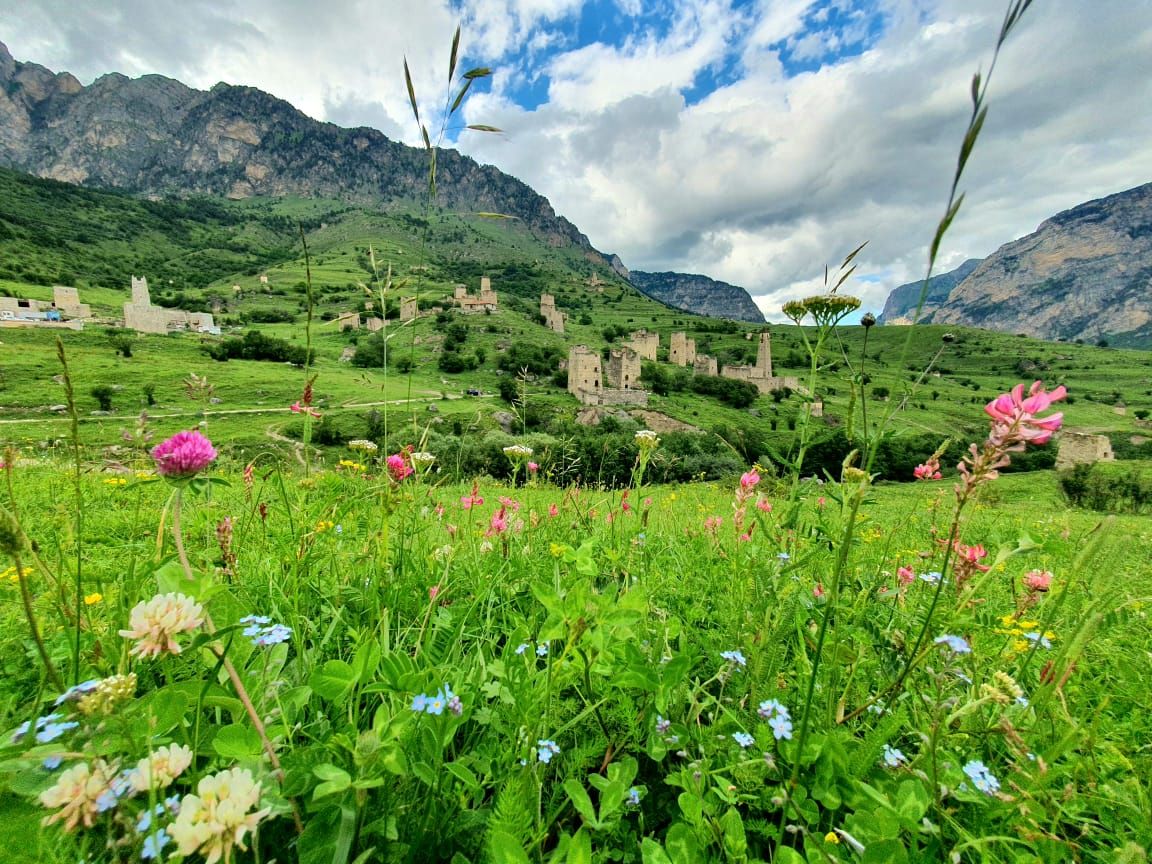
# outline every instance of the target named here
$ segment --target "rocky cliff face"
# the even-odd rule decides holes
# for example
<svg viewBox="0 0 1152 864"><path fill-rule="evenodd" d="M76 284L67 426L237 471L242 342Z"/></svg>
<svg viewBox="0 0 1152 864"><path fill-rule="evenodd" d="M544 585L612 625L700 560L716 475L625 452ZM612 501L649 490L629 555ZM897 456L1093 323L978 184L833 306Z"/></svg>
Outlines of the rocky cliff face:
<svg viewBox="0 0 1152 864"><path fill-rule="evenodd" d="M764 316L744 288L699 275L670 272L655 273L632 270L628 277L634 286L644 293L673 307L711 317L758 323L764 323Z"/></svg>
<svg viewBox="0 0 1152 864"><path fill-rule="evenodd" d="M883 310L879 319L880 323L899 324L910 323L916 311L923 285L923 280L899 286L892 291L887 299ZM921 319L932 314L947 297L952 290L979 266L981 259L968 259L956 269L933 277L929 281L929 290L921 314Z"/></svg>
<svg viewBox="0 0 1152 864"><path fill-rule="evenodd" d="M1152 183L1067 209L1041 224L1034 233L1003 246L952 287L925 320L934 323L967 325L1043 338L1094 341L1105 338L1113 344L1152 345ZM894 292L884 310L902 308Z"/></svg>
<svg viewBox="0 0 1152 864"><path fill-rule="evenodd" d="M44 177L150 195L210 194L242 198L255 195L325 197L365 204L403 205L424 202L427 188L427 162L424 151L402 145L369 128L346 129L312 120L285 102L256 89L219 84L205 93L155 74L134 79L110 73L85 88L69 73L54 73L36 64L17 62L0 42L0 165ZM572 224L556 214L548 201L519 180L449 149L438 153L438 205L460 212L495 212L513 216L538 238L554 246L574 246L593 252L587 238Z"/></svg>

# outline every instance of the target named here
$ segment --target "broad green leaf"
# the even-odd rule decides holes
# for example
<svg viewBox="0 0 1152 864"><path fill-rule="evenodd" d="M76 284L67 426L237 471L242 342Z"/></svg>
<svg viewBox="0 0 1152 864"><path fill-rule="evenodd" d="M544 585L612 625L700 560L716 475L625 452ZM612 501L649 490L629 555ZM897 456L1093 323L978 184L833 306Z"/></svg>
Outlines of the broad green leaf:
<svg viewBox="0 0 1152 864"><path fill-rule="evenodd" d="M325 700L338 704L344 701L351 691L355 683L356 677L350 664L342 660L334 659L326 662L320 667L314 670L309 679L309 684L315 693Z"/></svg>
<svg viewBox="0 0 1152 864"><path fill-rule="evenodd" d="M699 843L695 834L690 827L682 823L676 823L668 830L665 840L664 847L673 864L696 864L703 859Z"/></svg>
<svg viewBox="0 0 1152 864"><path fill-rule="evenodd" d="M587 792L579 781L574 778L569 778L563 785L564 789L576 810L581 816L584 822L595 828L599 828L600 824L593 804Z"/></svg>
<svg viewBox="0 0 1152 864"><path fill-rule="evenodd" d="M238 724L230 724L219 729L212 741L213 748L217 754L227 759L239 760L258 755L263 748L258 733L250 727Z"/></svg>
<svg viewBox="0 0 1152 864"><path fill-rule="evenodd" d="M673 864L671 860L661 845L649 837L645 837L641 844L642 860L643 864Z"/></svg>
<svg viewBox="0 0 1152 864"><path fill-rule="evenodd" d="M313 801L324 797L342 792L351 786L352 779L348 772L330 763L314 766L313 773L324 782L317 785L313 791Z"/></svg>
<svg viewBox="0 0 1152 864"><path fill-rule="evenodd" d="M490 864L531 864L529 857L515 838L503 831L491 831L486 835Z"/></svg>
<svg viewBox="0 0 1152 864"><path fill-rule="evenodd" d="M592 864L592 857L591 836L585 828L581 827L572 838L569 845L565 864Z"/></svg>

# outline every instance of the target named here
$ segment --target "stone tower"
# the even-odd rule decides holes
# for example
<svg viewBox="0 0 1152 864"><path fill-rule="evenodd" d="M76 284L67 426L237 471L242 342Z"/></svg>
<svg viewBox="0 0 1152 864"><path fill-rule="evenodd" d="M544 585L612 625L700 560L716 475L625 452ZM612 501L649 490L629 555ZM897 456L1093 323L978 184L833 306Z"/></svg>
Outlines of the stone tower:
<svg viewBox="0 0 1152 864"><path fill-rule="evenodd" d="M679 366L689 366L694 364L696 359L696 344L694 339L688 339L685 332L671 333L670 342L669 362Z"/></svg>
<svg viewBox="0 0 1152 864"><path fill-rule="evenodd" d="M131 303L136 306L145 307L151 306L150 293L146 277L141 277L138 279L133 275L131 278Z"/></svg>
<svg viewBox="0 0 1152 864"><path fill-rule="evenodd" d="M625 390L638 389L638 380L641 374L641 359L639 354L629 347L611 350L604 372L604 383L607 388Z"/></svg>
<svg viewBox="0 0 1152 864"><path fill-rule="evenodd" d="M600 355L583 345L577 345L570 348L568 363L568 391L578 398L582 398L582 393L594 393L602 389L603 378Z"/></svg>
<svg viewBox="0 0 1152 864"><path fill-rule="evenodd" d="M757 372L756 377L765 378L769 378L773 377L772 365L771 342L770 332L766 331L760 333L756 366Z"/></svg>

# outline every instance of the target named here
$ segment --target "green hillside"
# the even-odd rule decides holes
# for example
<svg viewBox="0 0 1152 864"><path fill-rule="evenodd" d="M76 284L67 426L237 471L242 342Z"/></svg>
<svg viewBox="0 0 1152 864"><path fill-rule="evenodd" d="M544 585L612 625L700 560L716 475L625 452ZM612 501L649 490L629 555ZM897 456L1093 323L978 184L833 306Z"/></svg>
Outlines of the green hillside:
<svg viewBox="0 0 1152 864"><path fill-rule="evenodd" d="M507 426L534 434L558 452L579 430L573 422L580 405L565 391L559 362L573 343L601 349L640 328L660 333L663 360L672 331L685 331L722 364L755 361L757 326L697 317L660 305L620 280L594 254L542 245L514 222L441 213L385 213L329 201L282 200L149 202L0 171L0 292L48 300L55 280L75 285L103 322L63 335L75 384L83 439L91 445L114 446L145 407L159 435L206 419L217 438L239 449L292 449L281 438L300 434L301 420L288 410L306 384L304 371L281 362L211 359L206 352L254 330L301 348L309 341L307 280L299 233L302 226L310 251L316 401L325 415L321 442L380 435L385 411L390 432L401 428L412 443L424 436L469 439ZM1022 380L1040 379L1070 388L1067 422L1073 428L1110 433L1120 455L1147 454L1136 419L1152 410L1152 366L1149 353L1034 340L969 329L925 326L872 328L848 327L825 359L817 388L824 410L817 437L834 441L841 430L857 433L900 399L892 429L920 449L942 438L980 435L978 406ZM686 371L662 362L648 410L722 437L704 450L729 453L745 462L786 453L808 399L802 392L761 396L740 408L695 391ZM0 439L33 449L62 437L66 427L54 332L0 329ZM190 334L131 337L128 357L109 339L133 273L149 276L154 303L213 312L225 331L220 339ZM791 325L772 325L775 372L807 380L808 361L800 331ZM500 296L500 310L475 316L438 311L457 283L476 291L484 275ZM378 315L382 299L389 318L386 333L338 332L333 318L346 310ZM554 334L538 320L538 295L551 292L567 316L566 334ZM381 339L388 339L390 369L340 362L347 348L356 347L362 359L377 352ZM421 318L402 325L396 317L401 295L420 297ZM183 383L192 372L207 378L214 390L190 400ZM905 391L943 346L926 382L904 401ZM113 414L102 413L92 387L109 387ZM864 400L851 399L852 380L868 381ZM629 420L624 424L661 425L660 417L635 415ZM526 403L511 406L499 396L502 389ZM511 386L525 365L533 367L527 380Z"/></svg>

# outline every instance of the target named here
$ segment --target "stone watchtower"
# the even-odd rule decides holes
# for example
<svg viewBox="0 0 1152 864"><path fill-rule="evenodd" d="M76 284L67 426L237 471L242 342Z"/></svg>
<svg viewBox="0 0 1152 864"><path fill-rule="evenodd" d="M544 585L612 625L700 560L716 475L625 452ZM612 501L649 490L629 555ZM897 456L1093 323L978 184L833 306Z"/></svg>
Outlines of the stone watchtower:
<svg viewBox="0 0 1152 864"><path fill-rule="evenodd" d="M696 344L694 339L689 339L684 332L671 333L670 341L669 362L679 366L690 366L694 364L696 359Z"/></svg>
<svg viewBox="0 0 1152 864"><path fill-rule="evenodd" d="M757 375L754 377L765 378L773 378L771 342L770 332L766 330L760 333L756 365Z"/></svg>
<svg viewBox="0 0 1152 864"><path fill-rule="evenodd" d="M131 302L134 306L145 307L151 307L150 293L146 277L135 278L134 274L131 278Z"/></svg>
<svg viewBox="0 0 1152 864"><path fill-rule="evenodd" d="M583 402L583 393L595 393L601 389L603 378L600 355L583 345L577 345L570 348L568 363L568 391Z"/></svg>
<svg viewBox="0 0 1152 864"><path fill-rule="evenodd" d="M611 350L604 372L605 387L623 390L638 389L638 380L641 375L641 356L630 347Z"/></svg>

